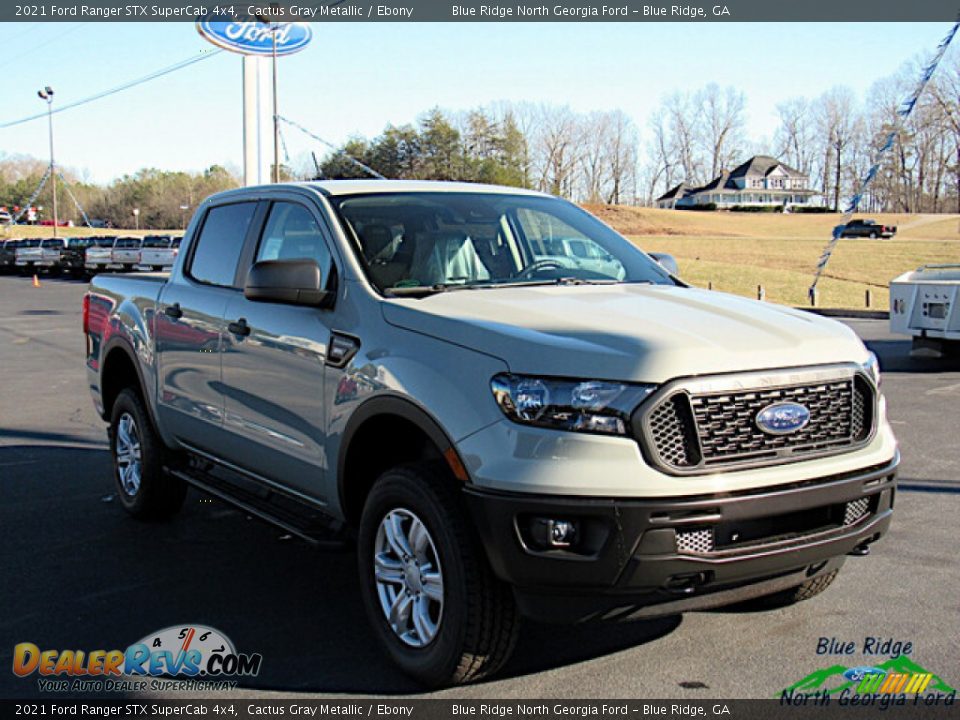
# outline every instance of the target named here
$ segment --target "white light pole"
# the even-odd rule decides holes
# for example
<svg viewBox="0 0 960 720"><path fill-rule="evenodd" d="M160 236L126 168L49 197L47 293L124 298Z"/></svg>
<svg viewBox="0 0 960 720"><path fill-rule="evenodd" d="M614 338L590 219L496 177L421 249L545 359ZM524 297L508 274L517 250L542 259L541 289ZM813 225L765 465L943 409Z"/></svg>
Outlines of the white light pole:
<svg viewBox="0 0 960 720"><path fill-rule="evenodd" d="M134 208L132 212L135 218L135 229L139 231L139 221L140 209L138 208Z"/></svg>
<svg viewBox="0 0 960 720"><path fill-rule="evenodd" d="M57 188L54 153L53 127L52 120L52 106L54 91L50 86L47 86L37 92L38 96L47 103L48 111L48 121L50 164L50 176L52 183L53 209L53 236L57 238L58 232L58 217Z"/></svg>
<svg viewBox="0 0 960 720"><path fill-rule="evenodd" d="M181 229L185 229L185 213L189 208L189 204L180 204L181 216Z"/></svg>

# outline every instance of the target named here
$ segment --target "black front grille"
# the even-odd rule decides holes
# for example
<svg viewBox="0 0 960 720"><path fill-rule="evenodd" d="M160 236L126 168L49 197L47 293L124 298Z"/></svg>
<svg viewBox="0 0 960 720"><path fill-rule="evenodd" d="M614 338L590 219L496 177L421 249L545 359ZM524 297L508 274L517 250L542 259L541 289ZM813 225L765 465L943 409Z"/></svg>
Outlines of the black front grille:
<svg viewBox="0 0 960 720"><path fill-rule="evenodd" d="M723 462L731 458L742 459L758 456L776 456L778 450L786 448L815 450L829 445L849 444L852 436L852 380L845 380L815 385L728 394L693 396L690 400L705 463L709 465ZM790 434L772 435L761 430L756 423L757 414L766 407L779 402L794 402L806 406L810 412L810 419L806 426Z"/></svg>
<svg viewBox="0 0 960 720"><path fill-rule="evenodd" d="M684 396L678 394L659 404L652 413L650 423L653 441L658 455L663 462L674 467L683 468L695 466L700 463L700 453L697 446L694 425L689 403Z"/></svg>
<svg viewBox="0 0 960 720"><path fill-rule="evenodd" d="M733 464L784 462L834 451L860 443L868 438L872 430L874 398L872 386L863 378L858 376L780 387L704 393L689 393L681 388L658 401L644 416L644 437L640 439L658 464L683 472L702 471ZM765 408L783 402L799 403L810 411L810 419L804 427L790 433L776 434L766 432L757 425L757 415Z"/></svg>

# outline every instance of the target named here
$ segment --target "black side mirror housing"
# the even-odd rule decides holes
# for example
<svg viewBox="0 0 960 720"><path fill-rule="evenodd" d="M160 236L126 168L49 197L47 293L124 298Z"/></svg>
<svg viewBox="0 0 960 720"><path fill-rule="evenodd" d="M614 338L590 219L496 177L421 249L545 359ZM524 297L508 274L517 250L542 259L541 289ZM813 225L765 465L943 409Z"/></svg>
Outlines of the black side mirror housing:
<svg viewBox="0 0 960 720"><path fill-rule="evenodd" d="M328 292L324 286L321 270L315 260L303 259L291 260L266 260L255 263L248 273L244 289L244 296L251 301L279 303L304 306L319 307L327 302Z"/></svg>

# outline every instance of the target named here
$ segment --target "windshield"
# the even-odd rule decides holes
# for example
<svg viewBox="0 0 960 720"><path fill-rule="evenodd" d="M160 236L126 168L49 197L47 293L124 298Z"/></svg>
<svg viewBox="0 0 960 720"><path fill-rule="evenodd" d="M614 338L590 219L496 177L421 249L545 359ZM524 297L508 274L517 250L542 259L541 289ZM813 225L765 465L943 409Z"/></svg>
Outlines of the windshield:
<svg viewBox="0 0 960 720"><path fill-rule="evenodd" d="M147 248L166 248L170 246L170 240L168 237L160 236L148 236L144 239L142 247Z"/></svg>
<svg viewBox="0 0 960 720"><path fill-rule="evenodd" d="M484 193L417 192L354 195L330 197L357 249L372 282L379 290L393 294L415 294L459 287L495 287L505 285L559 283L638 283L675 284L667 272L613 230L568 202L549 197Z"/></svg>

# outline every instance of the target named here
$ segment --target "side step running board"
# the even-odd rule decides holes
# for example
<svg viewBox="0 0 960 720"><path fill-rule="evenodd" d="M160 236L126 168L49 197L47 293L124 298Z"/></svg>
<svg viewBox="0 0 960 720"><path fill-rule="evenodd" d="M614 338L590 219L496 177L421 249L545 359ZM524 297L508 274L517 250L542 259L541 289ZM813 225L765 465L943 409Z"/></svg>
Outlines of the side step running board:
<svg viewBox="0 0 960 720"><path fill-rule="evenodd" d="M352 545L352 541L332 518L318 521L318 513L303 505L303 515L289 508L293 504L287 496L268 488L263 489L262 494L249 491L231 482L198 470L166 467L166 472L186 482L201 491L217 498L241 511L278 527L316 547L330 549L349 549ZM271 498L286 500L287 507L281 506Z"/></svg>

